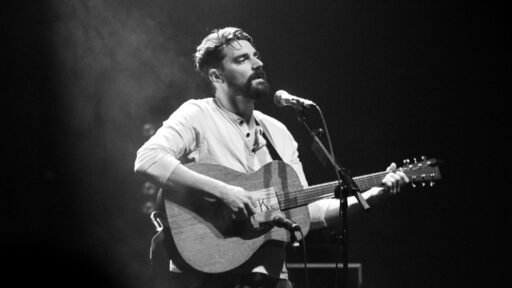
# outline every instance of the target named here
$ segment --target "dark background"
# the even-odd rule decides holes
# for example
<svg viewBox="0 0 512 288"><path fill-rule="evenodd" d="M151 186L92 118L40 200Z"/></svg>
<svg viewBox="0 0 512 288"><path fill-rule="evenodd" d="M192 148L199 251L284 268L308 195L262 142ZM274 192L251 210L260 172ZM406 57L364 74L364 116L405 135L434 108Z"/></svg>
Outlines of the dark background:
<svg viewBox="0 0 512 288"><path fill-rule="evenodd" d="M46 283L58 286L152 287L151 269L148 263L148 247L155 228L141 208L149 197L141 192L144 181L132 172L136 151L145 140L142 126L150 122L157 126L186 99L208 97L208 87L193 70L192 54L202 38L214 27L239 26L254 37L274 89L284 89L293 94L315 101L324 111L338 158L356 175L384 170L390 162L423 155L443 159L442 180L430 189L403 188L403 192L376 205L371 213L350 217L349 262L362 263L364 287L454 287L463 285L489 287L500 282L503 268L497 263L508 260L503 251L506 190L496 185L510 179L510 169L499 164L509 158L500 153L506 141L503 79L509 79L509 54L504 28L504 7L480 1L450 1L442 4L426 1L246 1L91 1L21 1L3 12L3 97L8 104L2 106L4 167L2 244L5 270L21 287ZM277 108L270 98L259 101L256 108L284 122L296 138L309 183L314 184L334 180L333 170L321 166L309 149L311 140L291 108ZM332 229L323 229L307 235L310 261L333 261L334 249L319 246L330 243ZM311 126L320 127L317 115L310 115ZM300 251L291 252L290 259L302 259Z"/></svg>

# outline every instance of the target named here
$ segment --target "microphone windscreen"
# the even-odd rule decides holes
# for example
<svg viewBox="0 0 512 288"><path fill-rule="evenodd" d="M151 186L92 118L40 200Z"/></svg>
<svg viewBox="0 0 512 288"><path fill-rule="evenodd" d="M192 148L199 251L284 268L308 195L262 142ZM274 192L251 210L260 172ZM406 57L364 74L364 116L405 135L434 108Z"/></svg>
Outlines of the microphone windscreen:
<svg viewBox="0 0 512 288"><path fill-rule="evenodd" d="M275 93L274 98L274 102L277 106L281 107L285 105L283 103L281 98L287 94L287 92L283 90L279 90Z"/></svg>

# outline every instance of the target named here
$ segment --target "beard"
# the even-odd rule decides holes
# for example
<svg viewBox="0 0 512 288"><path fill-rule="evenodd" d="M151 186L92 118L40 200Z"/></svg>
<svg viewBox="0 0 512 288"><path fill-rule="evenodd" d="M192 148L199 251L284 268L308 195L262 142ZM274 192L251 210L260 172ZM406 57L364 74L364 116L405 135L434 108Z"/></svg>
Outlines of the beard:
<svg viewBox="0 0 512 288"><path fill-rule="evenodd" d="M246 83L244 86L244 95L249 98L254 100L270 95L270 90L271 92L270 86L268 82L266 73L262 70L258 70L251 74L248 78Z"/></svg>

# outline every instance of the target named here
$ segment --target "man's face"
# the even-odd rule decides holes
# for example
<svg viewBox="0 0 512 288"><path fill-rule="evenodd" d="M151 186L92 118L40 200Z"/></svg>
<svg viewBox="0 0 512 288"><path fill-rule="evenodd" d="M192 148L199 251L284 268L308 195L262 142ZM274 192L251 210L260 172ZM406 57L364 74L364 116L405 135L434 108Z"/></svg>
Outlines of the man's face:
<svg viewBox="0 0 512 288"><path fill-rule="evenodd" d="M270 89L266 74L263 70L263 64L259 57L259 54L253 46L246 40L242 40L238 41L233 41L222 50L225 56L221 64L220 70L223 75L228 86L235 94L239 94L252 99L256 99L261 97L270 93Z"/></svg>

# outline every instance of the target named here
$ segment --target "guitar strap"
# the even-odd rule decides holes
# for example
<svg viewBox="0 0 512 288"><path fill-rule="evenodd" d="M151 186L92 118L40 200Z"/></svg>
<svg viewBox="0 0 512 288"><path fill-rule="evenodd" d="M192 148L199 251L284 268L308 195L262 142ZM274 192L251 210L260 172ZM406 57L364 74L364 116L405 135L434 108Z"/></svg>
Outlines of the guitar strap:
<svg viewBox="0 0 512 288"><path fill-rule="evenodd" d="M275 149L272 143L268 138L265 132L262 133L262 134L267 143L267 149L268 149L272 159L282 161L282 159Z"/></svg>
<svg viewBox="0 0 512 288"><path fill-rule="evenodd" d="M260 125L258 126L262 127L262 135L265 140L267 144L267 148L270 154L272 159L275 160L282 161L282 159L276 150L272 142L267 135L268 131L268 130L264 123L262 122L260 123L259 121L255 120L257 125Z"/></svg>

